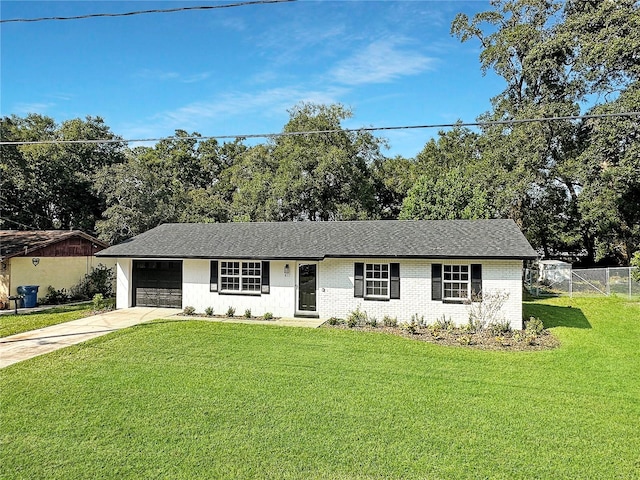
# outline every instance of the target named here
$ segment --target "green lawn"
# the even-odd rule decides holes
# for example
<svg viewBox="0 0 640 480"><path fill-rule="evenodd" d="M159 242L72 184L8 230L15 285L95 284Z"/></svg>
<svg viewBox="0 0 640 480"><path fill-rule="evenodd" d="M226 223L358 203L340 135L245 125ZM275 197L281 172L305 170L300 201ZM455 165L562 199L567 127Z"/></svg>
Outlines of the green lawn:
<svg viewBox="0 0 640 480"><path fill-rule="evenodd" d="M499 352L440 346L384 334L332 329L304 329L192 321L162 321L144 324L0 370L0 478L63 478L274 478L380 479L385 478L590 478L640 478L640 304L618 299L551 299L526 305L526 313L546 320L563 344L558 350L531 352Z"/></svg>
<svg viewBox="0 0 640 480"><path fill-rule="evenodd" d="M92 311L92 303L85 303L77 305L70 305L55 307L42 311L26 314L5 314L0 316L0 338L15 334L37 329L82 318L91 315Z"/></svg>

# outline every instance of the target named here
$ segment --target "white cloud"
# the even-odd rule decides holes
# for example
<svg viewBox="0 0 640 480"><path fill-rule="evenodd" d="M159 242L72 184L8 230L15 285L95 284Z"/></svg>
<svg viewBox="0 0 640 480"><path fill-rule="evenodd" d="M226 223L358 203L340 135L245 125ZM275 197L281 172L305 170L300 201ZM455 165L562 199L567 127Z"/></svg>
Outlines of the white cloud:
<svg viewBox="0 0 640 480"><path fill-rule="evenodd" d="M33 102L31 103L19 103L14 106L13 111L16 115L21 116L25 116L32 113L39 114L44 114L48 110L57 105L52 102Z"/></svg>
<svg viewBox="0 0 640 480"><path fill-rule="evenodd" d="M400 48L405 41L395 38L384 40L379 40L372 43L363 50L337 64L330 72L331 78L340 83L348 85L357 85L389 82L403 76L414 75L433 68L435 59L424 55L418 52Z"/></svg>
<svg viewBox="0 0 640 480"><path fill-rule="evenodd" d="M324 90L308 90L297 87L281 87L250 93L228 93L207 101L194 102L174 110L162 112L154 116L152 120L156 125L158 129L173 129L177 128L190 129L201 129L203 124L212 122L224 124L226 118L233 117L241 118L245 116L270 118L269 117L281 117L285 112L299 102L309 102L325 104L335 103L344 92L343 88L328 88ZM271 132L233 132L233 134L250 133L273 133Z"/></svg>
<svg viewBox="0 0 640 480"><path fill-rule="evenodd" d="M172 71L163 71L147 69L142 69L133 75L138 78L151 79L166 81L176 81L182 83L195 83L206 79L211 76L210 72L204 72L192 74L184 74Z"/></svg>

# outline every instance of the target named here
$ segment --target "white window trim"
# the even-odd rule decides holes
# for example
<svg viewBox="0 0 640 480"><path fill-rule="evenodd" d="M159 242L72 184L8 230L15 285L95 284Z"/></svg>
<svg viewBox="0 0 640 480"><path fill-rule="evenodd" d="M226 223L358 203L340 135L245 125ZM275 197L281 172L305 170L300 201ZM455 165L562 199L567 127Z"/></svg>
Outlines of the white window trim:
<svg viewBox="0 0 640 480"><path fill-rule="evenodd" d="M256 295L257 296L261 295L262 285L261 287L262 279L262 262L255 260L236 260L233 259L229 260L220 260L218 268L219 269L218 274L219 293L226 294ZM239 275L223 275L222 271L223 269L223 264L227 264L230 263L239 263ZM222 289L223 281L223 277L232 278L238 278L239 290L229 289ZM243 278L250 278L258 280L258 288L255 290L243 290ZM243 275L243 263L247 264L250 263L257 264L258 275Z"/></svg>
<svg viewBox="0 0 640 480"><path fill-rule="evenodd" d="M365 261L364 268L364 286L363 297L366 299L382 299L386 300L390 299L391 279L391 268L389 263L381 262L374 262L366 263ZM367 294L367 282L379 281L386 282L386 287L387 295L371 295ZM367 278L367 266L371 265L379 265L387 267L386 271L387 277L386 279L380 278Z"/></svg>
<svg viewBox="0 0 640 480"><path fill-rule="evenodd" d="M443 264L442 269L442 299L445 301L471 301L471 266L468 264ZM467 283L467 293L466 297L448 297L445 295L447 283ZM445 271L447 267L457 267L466 267L467 279L466 281L460 280L446 280L445 277L446 274Z"/></svg>

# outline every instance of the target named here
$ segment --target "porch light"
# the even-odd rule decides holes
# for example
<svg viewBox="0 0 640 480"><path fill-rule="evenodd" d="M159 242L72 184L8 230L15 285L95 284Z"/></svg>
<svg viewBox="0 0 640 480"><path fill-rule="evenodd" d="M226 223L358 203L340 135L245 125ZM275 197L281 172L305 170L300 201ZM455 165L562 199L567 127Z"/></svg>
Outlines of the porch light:
<svg viewBox="0 0 640 480"><path fill-rule="evenodd" d="M284 272L285 276L288 276L290 272L290 269L289 264L285 264L284 268Z"/></svg>
<svg viewBox="0 0 640 480"><path fill-rule="evenodd" d="M37 266L39 264L40 260L41 259L37 257L33 257L35 258L32 258L32 262L34 266Z"/></svg>

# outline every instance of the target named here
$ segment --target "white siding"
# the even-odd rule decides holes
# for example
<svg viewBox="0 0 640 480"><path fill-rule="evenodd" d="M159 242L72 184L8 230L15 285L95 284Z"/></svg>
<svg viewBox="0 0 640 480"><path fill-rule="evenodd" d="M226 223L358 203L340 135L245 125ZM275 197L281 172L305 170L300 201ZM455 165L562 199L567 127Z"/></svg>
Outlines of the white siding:
<svg viewBox="0 0 640 480"><path fill-rule="evenodd" d="M469 305L453 304L431 300L431 263L452 264L461 264L482 263L483 292L509 292L509 297L503 308L504 317L509 320L513 328L521 329L522 325L522 288L521 284L522 262L513 260L495 261L491 260L479 261L444 260L432 261L427 260L359 259L327 259L320 263L321 272L318 296L318 305L321 318L337 317L345 318L347 314L358 307L380 321L386 315L397 318L399 322L408 322L414 314L424 318L427 323L432 323L443 315L460 325L469 322ZM400 263L400 299L384 301L354 298L353 293L354 271L354 262L374 263L396 261Z"/></svg>

